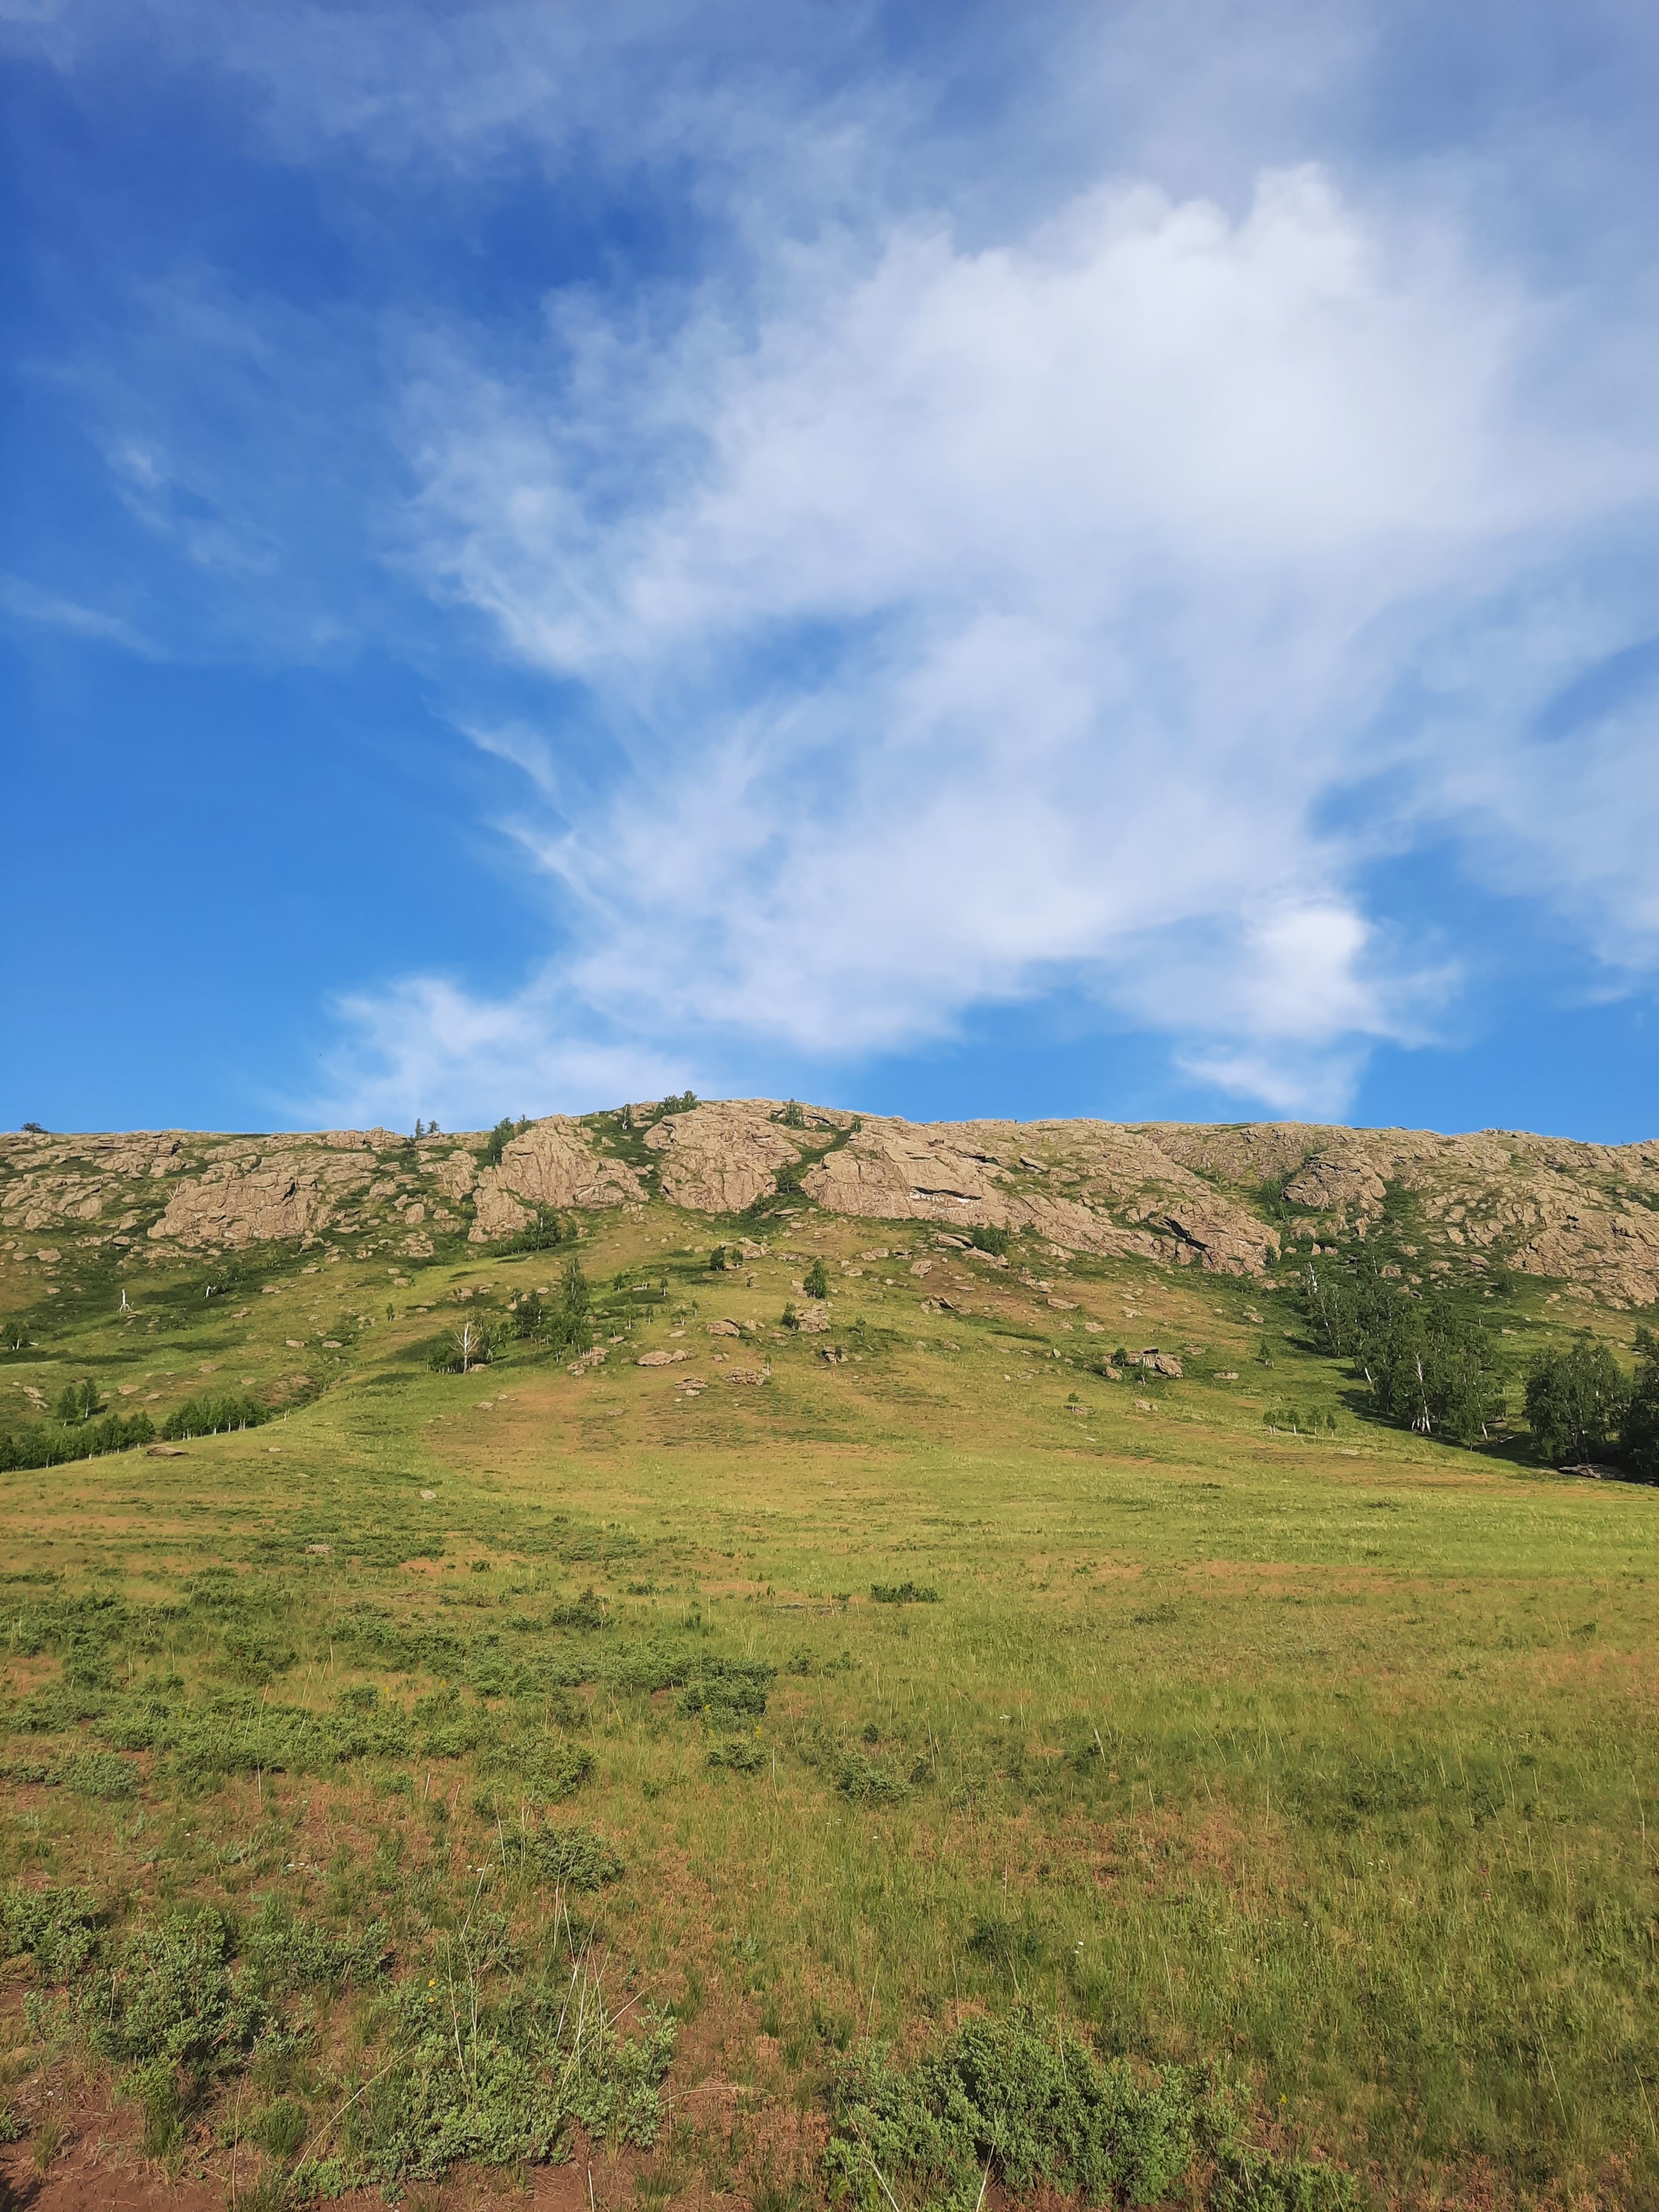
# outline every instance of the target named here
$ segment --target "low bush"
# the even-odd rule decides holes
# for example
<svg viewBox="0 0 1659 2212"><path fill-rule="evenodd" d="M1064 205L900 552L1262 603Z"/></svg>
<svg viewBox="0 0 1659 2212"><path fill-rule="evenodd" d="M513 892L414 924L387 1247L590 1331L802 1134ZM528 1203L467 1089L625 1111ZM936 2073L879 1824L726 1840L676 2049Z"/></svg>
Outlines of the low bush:
<svg viewBox="0 0 1659 2212"><path fill-rule="evenodd" d="M507 1849L515 1850L526 1871L540 1884L590 1893L621 1878L625 1870L623 1860L609 1841L588 1827L562 1824L508 1839Z"/></svg>
<svg viewBox="0 0 1659 2212"><path fill-rule="evenodd" d="M865 2050L836 2069L830 2093L833 2130L823 2162L832 2189L869 2208L896 2206L899 2190L927 2204L969 2211L981 2203L989 2178L1017 2198L1047 2191L1097 2204L1151 2205L1176 2196L1206 2161L1214 2161L1218 2200L1231 2212L1342 2212L1359 2201L1353 2178L1342 2170L1243 2147L1238 2100L1211 2070L1101 2059L1067 2027L1022 2013L1006 2020L966 2021L936 2054L904 2072L880 2049Z"/></svg>
<svg viewBox="0 0 1659 2212"><path fill-rule="evenodd" d="M744 1773L752 1773L762 1770L767 1765L769 1755L763 1744L756 1739L739 1737L711 1744L707 1753L707 1764L712 1769L726 1769Z"/></svg>
<svg viewBox="0 0 1659 2212"><path fill-rule="evenodd" d="M8 1956L27 1955L33 1960L39 1978L47 1983L66 1980L81 1972L92 1957L99 1942L101 1919L90 1891L74 1886L28 1888L15 1883L0 1893L0 1944Z"/></svg>
<svg viewBox="0 0 1659 2212"><path fill-rule="evenodd" d="M733 1660L702 1659L694 1677L685 1681L678 1703L683 1717L703 1718L713 1725L728 1725L734 1718L759 1717L767 1711L769 1685L775 1677L777 1668L764 1662Z"/></svg>

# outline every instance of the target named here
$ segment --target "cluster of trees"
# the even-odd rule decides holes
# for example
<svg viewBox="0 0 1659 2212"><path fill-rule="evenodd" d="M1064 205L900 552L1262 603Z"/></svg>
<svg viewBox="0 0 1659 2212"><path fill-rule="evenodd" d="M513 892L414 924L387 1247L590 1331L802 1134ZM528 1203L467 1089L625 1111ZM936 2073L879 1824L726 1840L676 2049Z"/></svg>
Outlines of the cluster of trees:
<svg viewBox="0 0 1659 2212"><path fill-rule="evenodd" d="M414 1138L417 1141L425 1137L435 1136L441 1133L439 1127L435 1121L425 1121L417 1117L414 1131Z"/></svg>
<svg viewBox="0 0 1659 2212"><path fill-rule="evenodd" d="M1419 1297L1372 1269L1323 1261L1309 1262L1302 1278L1302 1308L1325 1348L1363 1377L1382 1418L1465 1445L1486 1440L1504 1405L1503 1372L1496 1340L1482 1322L1463 1317L1433 1292Z"/></svg>
<svg viewBox="0 0 1659 2212"><path fill-rule="evenodd" d="M1339 1428L1334 1412L1321 1412L1316 1408L1304 1411L1287 1403L1265 1408L1261 1417L1264 1428L1273 1433L1286 1432L1314 1437L1335 1435Z"/></svg>
<svg viewBox="0 0 1659 2212"><path fill-rule="evenodd" d="M96 1416L101 1407L103 1394L93 1380L85 1378L68 1384L60 1393L53 1407L55 1418L66 1426L84 1423Z"/></svg>
<svg viewBox="0 0 1659 2212"><path fill-rule="evenodd" d="M1636 1365L1633 1376L1626 1376L1607 1346L1585 1336L1564 1351L1541 1354L1529 1364L1525 1386L1525 1410L1540 1455L1557 1464L1614 1460L1639 1480L1659 1482L1659 1340L1647 1328L1639 1328L1635 1338Z"/></svg>
<svg viewBox="0 0 1659 2212"><path fill-rule="evenodd" d="M127 1418L115 1413L100 1419L79 1422L66 1429L52 1429L42 1424L33 1424L18 1431L0 1432L0 1471L45 1468L81 1459L126 1450L154 1442L157 1431L149 1415L142 1413Z"/></svg>
<svg viewBox="0 0 1659 2212"><path fill-rule="evenodd" d="M267 1409L245 1393L205 1393L191 1398L167 1416L161 1426L161 1437L171 1442L262 1425L270 1417Z"/></svg>
<svg viewBox="0 0 1659 2212"><path fill-rule="evenodd" d="M1465 1317L1432 1292L1419 1297L1376 1268L1328 1258L1308 1263L1302 1279L1302 1307L1324 1348L1363 1377L1380 1415L1421 1431L1466 1444L1485 1440L1504 1406L1504 1376L1498 1341L1480 1322ZM1626 1375L1610 1347L1586 1334L1565 1349L1542 1352L1529 1362L1525 1378L1524 1409L1538 1455L1553 1465L1611 1461L1642 1480L1659 1482L1659 1339L1647 1328L1638 1328L1634 1375Z"/></svg>
<svg viewBox="0 0 1659 2212"><path fill-rule="evenodd" d="M507 1145L532 1127L529 1117L521 1116L516 1121L510 1117L503 1117L492 1129L486 1142L483 1157L485 1166L500 1166Z"/></svg>
<svg viewBox="0 0 1659 2212"><path fill-rule="evenodd" d="M533 1289L522 1293L507 1317L471 1316L446 1332L431 1353L431 1367L437 1372L461 1372L491 1363L511 1336L536 1345L562 1357L575 1356L591 1349L593 1339L592 1291L575 1255L566 1264L558 1290L550 1297Z"/></svg>

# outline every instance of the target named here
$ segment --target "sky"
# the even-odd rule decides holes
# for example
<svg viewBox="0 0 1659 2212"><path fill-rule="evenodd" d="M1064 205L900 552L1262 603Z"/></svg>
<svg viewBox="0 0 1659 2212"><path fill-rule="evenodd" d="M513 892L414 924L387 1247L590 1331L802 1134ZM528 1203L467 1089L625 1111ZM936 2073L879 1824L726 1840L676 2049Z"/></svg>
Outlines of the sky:
<svg viewBox="0 0 1659 2212"><path fill-rule="evenodd" d="M1298 1118L1635 1140L1659 1134L1659 19L1644 0L1285 0L913 1L511 0L372 6L348 0L0 0L0 1127L469 1127L676 1092L802 1097L920 1117Z"/></svg>

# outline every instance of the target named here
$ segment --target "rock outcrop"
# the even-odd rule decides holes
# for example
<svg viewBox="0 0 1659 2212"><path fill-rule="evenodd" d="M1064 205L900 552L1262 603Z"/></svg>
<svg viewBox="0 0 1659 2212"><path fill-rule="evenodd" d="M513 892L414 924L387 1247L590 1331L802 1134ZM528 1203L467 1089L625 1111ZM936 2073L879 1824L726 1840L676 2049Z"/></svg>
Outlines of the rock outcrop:
<svg viewBox="0 0 1659 2212"><path fill-rule="evenodd" d="M1491 1130L1465 1136L1307 1124L1120 1125L1095 1120L925 1123L754 1099L537 1121L507 1142L493 1164L483 1134L408 1139L382 1129L246 1138L168 1132L0 1136L0 1239L20 1261L49 1269L97 1245L220 1253L267 1241L422 1255L443 1236L489 1243L520 1234L538 1215L666 1202L690 1212L728 1218L781 1191L785 1204L876 1222L925 1223L961 1243L992 1229L1036 1238L1060 1251L1125 1256L1250 1278L1273 1267L1285 1224L1318 1242L1364 1240L1385 1224L1407 1275L1497 1267L1561 1279L1573 1293L1625 1307L1659 1301L1659 1143L1608 1147Z"/></svg>
<svg viewBox="0 0 1659 2212"><path fill-rule="evenodd" d="M705 1103L688 1112L665 1115L646 1133L644 1144L657 1158L659 1190L672 1203L694 1210L717 1212L739 1212L774 1189L780 1170L799 1165L805 1151L805 1131L786 1130L771 1118L781 1109L772 1101L732 1101Z"/></svg>
<svg viewBox="0 0 1659 2212"><path fill-rule="evenodd" d="M506 1145L499 1166L483 1168L472 1192L475 1218L470 1234L472 1242L486 1242L510 1237L528 1225L538 1209L605 1209L630 1201L641 1202L647 1194L636 1172L620 1159L608 1159L596 1150L587 1128L570 1117L556 1116L540 1121Z"/></svg>

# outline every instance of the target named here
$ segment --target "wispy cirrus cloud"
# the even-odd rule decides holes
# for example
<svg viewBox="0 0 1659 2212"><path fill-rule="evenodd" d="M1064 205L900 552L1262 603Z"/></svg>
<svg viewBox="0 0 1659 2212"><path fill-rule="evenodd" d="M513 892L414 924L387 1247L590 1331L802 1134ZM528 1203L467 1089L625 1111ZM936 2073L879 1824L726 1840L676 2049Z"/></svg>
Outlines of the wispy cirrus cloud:
<svg viewBox="0 0 1659 2212"><path fill-rule="evenodd" d="M1221 0L911 15L901 51L887 13L629 0L600 12L501 1L459 10L59 0L11 34L82 80L140 47L211 79L262 158L349 206L374 275L453 225L438 281L308 309L181 276L146 295L157 364L96 388L125 508L221 593L220 624L276 653L379 645L422 672L465 743L500 766L494 821L545 894L513 957L530 984L416 975L343 1000L339 1111L426 1094L584 1103L586 1085L729 1079L752 1090L775 1053L834 1069L954 1036L986 1009L1060 998L1161 1038L1171 1069L1284 1110L1340 1111L1376 1045L1435 1037L1492 947L1449 944L1408 878L1432 864L1546 918L1587 981L1646 988L1656 971L1654 687L1638 666L1658 550L1659 433L1645 363L1659 314L1638 220L1644 175L1639 13L1619 3L1578 19L1520 0L1500 44L1462 17L1272 0L1243 23ZM513 235L592 231L580 268L475 283L501 210Z"/></svg>
<svg viewBox="0 0 1659 2212"><path fill-rule="evenodd" d="M146 659L163 658L161 649L123 616L87 606L14 574L0 574L0 611L19 622L41 626L92 641L109 644Z"/></svg>
<svg viewBox="0 0 1659 2212"><path fill-rule="evenodd" d="M1527 851L1553 890L1628 916L1645 895L1626 873L1574 860L1559 810L1526 773L1528 720L1590 642L1565 635L1494 680L1517 624L1560 596L1564 568L1601 534L1645 528L1656 483L1650 424L1603 419L1545 374L1565 308L1471 257L1453 223L1361 210L1307 167L1264 176L1242 216L1138 185L1102 185L998 246L963 249L944 219L771 245L742 304L711 291L664 337L586 302L558 304L540 362L507 379L447 353L412 392L416 551L433 590L487 616L513 659L586 688L618 738L615 778L548 824L515 823L565 896L567 986L592 1021L634 1036L772 1037L830 1060L948 1035L971 1007L1079 982L1116 1013L1164 1032L1188 1071L1280 1107L1340 1108L1371 1042L1427 1036L1451 984L1445 955L1364 910L1364 863L1425 830ZM1626 788L1627 844L1659 827L1650 782ZM547 753L524 731L503 751L548 790ZM1433 679L1432 707L1401 708L1401 692Z"/></svg>

